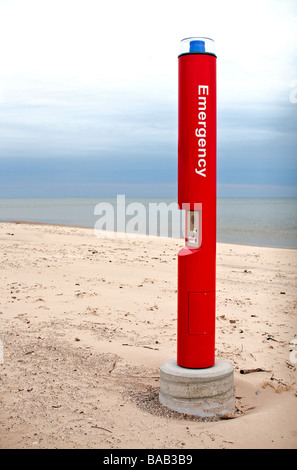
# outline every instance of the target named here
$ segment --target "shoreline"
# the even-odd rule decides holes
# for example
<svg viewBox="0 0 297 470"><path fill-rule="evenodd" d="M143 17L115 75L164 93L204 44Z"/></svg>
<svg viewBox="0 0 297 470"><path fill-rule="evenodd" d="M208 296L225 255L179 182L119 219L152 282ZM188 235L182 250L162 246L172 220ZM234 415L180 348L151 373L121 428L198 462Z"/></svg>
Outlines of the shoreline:
<svg viewBox="0 0 297 470"><path fill-rule="evenodd" d="M95 229L92 227L87 227L79 225L72 225L56 223L45 222L23 221L14 220L8 221L1 221L0 219L0 224L28 225L39 226L48 226L66 228L74 228L91 230L94 232ZM144 239L149 238L153 239L170 240L180 241L185 239L181 238L155 236L144 234L135 234L127 232L114 232L102 231L107 234L106 239L112 237L116 239L121 239L123 234L126 236L123 238L138 239ZM243 243L217 241L217 244L233 245L238 246L254 247L274 249L289 250L297 251L297 247L275 246L260 245ZM122 234L118 237L115 235L118 233ZM105 238L104 236L97 238Z"/></svg>

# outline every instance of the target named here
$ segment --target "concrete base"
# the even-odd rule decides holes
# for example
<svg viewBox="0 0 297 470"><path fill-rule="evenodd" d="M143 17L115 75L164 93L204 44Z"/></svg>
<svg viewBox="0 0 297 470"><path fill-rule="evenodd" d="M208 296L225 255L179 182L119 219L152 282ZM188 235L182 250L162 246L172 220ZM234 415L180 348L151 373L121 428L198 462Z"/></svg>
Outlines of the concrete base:
<svg viewBox="0 0 297 470"><path fill-rule="evenodd" d="M234 411L234 373L232 365L228 362L222 359L216 358L215 365L209 368L201 369L189 369L178 366L175 359L171 359L162 364L160 368L160 386L159 399L161 403L171 409L179 412L202 417L209 417L220 416Z"/></svg>

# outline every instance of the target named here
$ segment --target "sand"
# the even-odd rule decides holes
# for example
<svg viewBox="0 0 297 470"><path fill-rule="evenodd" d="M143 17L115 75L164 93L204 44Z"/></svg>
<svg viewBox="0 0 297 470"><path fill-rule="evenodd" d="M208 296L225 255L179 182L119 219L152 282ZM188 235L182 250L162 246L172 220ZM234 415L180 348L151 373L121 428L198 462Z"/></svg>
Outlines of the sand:
<svg viewBox="0 0 297 470"><path fill-rule="evenodd" d="M153 238L116 239L111 233L108 238L96 238L92 229L21 223L1 223L0 305L1 339L4 355L0 368L1 407L0 447L4 449L78 449L194 449L297 448L297 404L296 355L290 346L291 341L297 338L296 317L297 295L297 250L245 246L217 243L217 286L216 355L229 361L234 366L236 412L225 419L205 420L172 412L158 403L159 365L176 355L177 254L184 240ZM242 374L251 369L263 370Z"/></svg>

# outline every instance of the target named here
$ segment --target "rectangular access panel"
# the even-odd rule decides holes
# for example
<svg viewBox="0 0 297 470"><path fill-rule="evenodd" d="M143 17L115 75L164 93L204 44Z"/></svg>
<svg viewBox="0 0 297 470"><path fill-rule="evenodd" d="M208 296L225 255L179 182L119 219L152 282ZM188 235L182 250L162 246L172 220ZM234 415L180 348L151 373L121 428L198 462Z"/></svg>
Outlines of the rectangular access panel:
<svg viewBox="0 0 297 470"><path fill-rule="evenodd" d="M189 335L202 335L213 334L215 331L215 316L208 313L215 311L215 291L210 292L189 292Z"/></svg>

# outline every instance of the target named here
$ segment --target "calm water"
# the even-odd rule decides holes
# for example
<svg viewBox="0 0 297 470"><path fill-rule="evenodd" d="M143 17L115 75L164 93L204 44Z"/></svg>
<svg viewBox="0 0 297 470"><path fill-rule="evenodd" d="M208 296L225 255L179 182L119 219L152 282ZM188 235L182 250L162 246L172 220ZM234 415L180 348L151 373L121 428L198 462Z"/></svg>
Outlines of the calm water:
<svg viewBox="0 0 297 470"><path fill-rule="evenodd" d="M297 198L220 198L217 203L217 241L252 245L297 248ZM93 227L101 216L94 214L95 206L100 203L109 203L108 208L113 209L114 221L116 230L117 212L116 199L71 198L59 199L26 198L22 199L0 199L0 221L27 221L53 223ZM131 221L138 213L136 229L148 232L149 225L148 212L149 203L156 203L165 202L166 204L175 203L175 199L132 199L126 198L124 202L124 214L127 207L137 211L126 216L125 223ZM173 228L169 232L169 236L173 234L182 237L183 224L181 212L178 210L178 219L169 218L168 225ZM145 212L139 212L139 206L130 206L131 202L141 203L141 208L145 207ZM126 230L130 231L127 226Z"/></svg>

